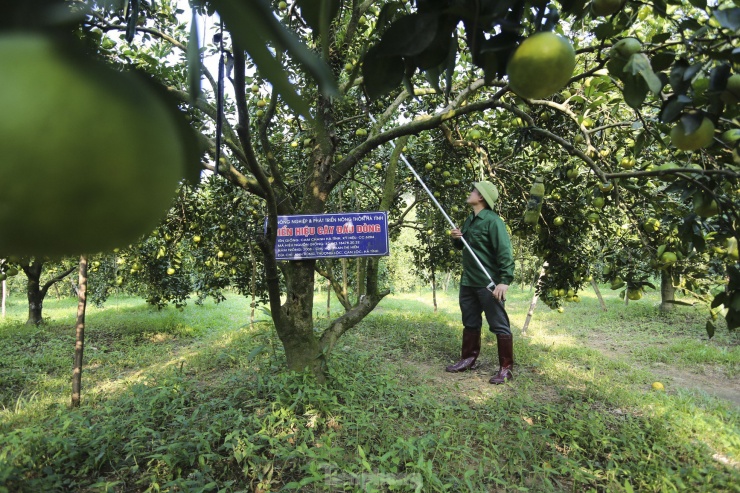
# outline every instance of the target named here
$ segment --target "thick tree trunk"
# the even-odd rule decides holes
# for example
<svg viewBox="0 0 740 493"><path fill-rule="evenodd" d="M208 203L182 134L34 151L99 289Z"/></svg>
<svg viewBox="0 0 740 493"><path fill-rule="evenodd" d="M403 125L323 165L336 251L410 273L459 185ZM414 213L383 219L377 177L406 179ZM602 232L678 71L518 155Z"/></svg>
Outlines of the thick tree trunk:
<svg viewBox="0 0 740 493"><path fill-rule="evenodd" d="M665 312L673 310L674 304L671 302L675 300L675 288L673 284L672 269L666 269L661 272L661 301L660 310Z"/></svg>
<svg viewBox="0 0 740 493"><path fill-rule="evenodd" d="M313 313L314 277L314 260L292 261L283 269L286 276L287 297L281 308L280 316L275 320L277 333L284 347L288 369L300 372L307 371L315 375L318 381L325 381L326 362L319 345L319 341L314 332Z"/></svg>
<svg viewBox="0 0 740 493"><path fill-rule="evenodd" d="M87 267L88 263L87 256L83 255L80 260L79 267L78 309L77 314L75 345L72 386L72 394L71 403L72 407L79 407L81 395L81 382L83 362L84 340L86 305L87 275Z"/></svg>
<svg viewBox="0 0 740 493"><path fill-rule="evenodd" d="M43 262L34 261L28 265L21 266L28 279L27 284L27 295L29 310L27 325L38 325L43 321L42 314L44 300L49 288L58 282L62 280L78 267L74 267L70 268L48 281L42 286L40 282L41 275L43 268Z"/></svg>
<svg viewBox="0 0 740 493"><path fill-rule="evenodd" d="M40 280L43 264L34 262L28 266L24 266L23 269L27 277L28 318L26 324L29 325L36 325L41 324L43 320L42 315L44 295L41 288Z"/></svg>

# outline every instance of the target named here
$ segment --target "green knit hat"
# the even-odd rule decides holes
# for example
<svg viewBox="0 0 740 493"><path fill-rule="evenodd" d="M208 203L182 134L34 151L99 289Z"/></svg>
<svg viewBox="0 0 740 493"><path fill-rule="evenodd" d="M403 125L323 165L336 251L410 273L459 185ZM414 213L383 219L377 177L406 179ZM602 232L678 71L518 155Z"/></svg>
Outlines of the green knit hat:
<svg viewBox="0 0 740 493"><path fill-rule="evenodd" d="M479 182L475 182L474 185L490 207L493 208L494 203L497 201L499 194L496 186L488 181L483 181Z"/></svg>

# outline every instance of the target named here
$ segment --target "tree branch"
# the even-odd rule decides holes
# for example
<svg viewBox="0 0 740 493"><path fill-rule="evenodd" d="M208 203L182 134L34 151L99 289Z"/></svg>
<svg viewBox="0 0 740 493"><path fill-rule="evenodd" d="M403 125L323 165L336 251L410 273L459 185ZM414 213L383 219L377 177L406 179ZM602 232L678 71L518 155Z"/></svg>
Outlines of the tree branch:
<svg viewBox="0 0 740 493"><path fill-rule="evenodd" d="M326 357L328 357L339 338L348 330L354 326L373 310L382 299L391 292L387 290L377 294L366 294L359 302L343 315L332 321L329 327L322 333L319 344Z"/></svg>
<svg viewBox="0 0 740 493"><path fill-rule="evenodd" d="M49 288L56 283L62 280L67 276L73 272L78 269L78 266L73 266L66 271L58 275L47 282L43 286L40 291L42 299L44 298Z"/></svg>

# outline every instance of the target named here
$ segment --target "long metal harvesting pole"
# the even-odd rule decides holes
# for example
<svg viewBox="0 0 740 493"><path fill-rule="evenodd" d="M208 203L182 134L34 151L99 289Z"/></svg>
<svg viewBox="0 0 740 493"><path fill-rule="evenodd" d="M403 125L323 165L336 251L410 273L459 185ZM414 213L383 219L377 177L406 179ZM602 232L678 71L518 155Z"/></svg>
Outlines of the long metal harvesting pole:
<svg viewBox="0 0 740 493"><path fill-rule="evenodd" d="M452 228L453 229L458 229L454 222L451 219L434 196L425 183L406 158L401 151L400 157L429 196ZM486 289L492 290L495 288L496 284L464 237L460 237L465 247L475 260L477 264L484 274L486 275L490 282ZM373 116L369 112L368 115L375 125L377 122ZM389 141L392 148L396 147L393 141Z"/></svg>

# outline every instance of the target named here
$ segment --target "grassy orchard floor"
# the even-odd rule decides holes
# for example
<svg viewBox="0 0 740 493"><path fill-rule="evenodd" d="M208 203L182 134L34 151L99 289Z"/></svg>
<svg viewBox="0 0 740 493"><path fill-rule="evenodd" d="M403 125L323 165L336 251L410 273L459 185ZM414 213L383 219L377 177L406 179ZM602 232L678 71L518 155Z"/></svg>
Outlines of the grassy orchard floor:
<svg viewBox="0 0 740 493"><path fill-rule="evenodd" d="M585 290L580 304L568 304L563 315L539 306L525 338L518 336L530 302L529 292L511 288L507 305L515 329L516 381L512 386L495 387L486 383L494 368L495 338L486 333L480 367L471 373L450 375L442 367L459 355L459 316L454 293L439 295L439 311L433 314L430 293L397 295L385 299L369 318L341 339L330 361L331 381L325 389L284 371L282 351L266 320L248 328L248 301L233 294L225 303L155 311L137 299L121 298L88 313L82 408L68 410L75 313L75 300L48 300L44 311L51 322L40 328L23 326L26 308L23 298L12 298L7 320L0 324L0 491L431 491L707 491L740 491L740 339L721 326L711 342L703 332L706 311L682 306L666 316L657 314L657 292L625 307L612 291L602 288L610 311L602 312L593 293ZM667 392L653 392L649 385L659 379ZM325 295L317 297L316 312L325 312Z"/></svg>

